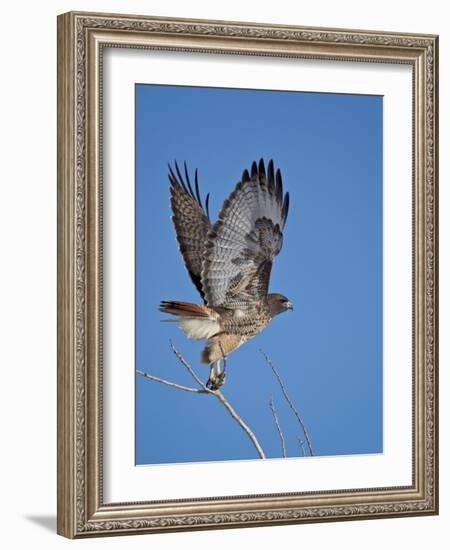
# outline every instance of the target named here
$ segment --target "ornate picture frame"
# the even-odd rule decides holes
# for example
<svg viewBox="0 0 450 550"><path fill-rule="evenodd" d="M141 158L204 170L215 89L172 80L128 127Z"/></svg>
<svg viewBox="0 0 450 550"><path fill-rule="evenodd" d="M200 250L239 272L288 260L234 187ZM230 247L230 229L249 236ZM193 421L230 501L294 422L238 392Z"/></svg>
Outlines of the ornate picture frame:
<svg viewBox="0 0 450 550"><path fill-rule="evenodd" d="M299 27L295 26L72 12L58 16L58 524L58 533L69 538L158 532L425 515L438 514L438 119L438 36L428 35ZM207 56L211 53L277 59L303 59L405 65L412 69L412 178L410 194L403 199L411 202L412 298L411 360L412 374L412 429L411 484L396 486L349 488L209 497L205 498L153 499L150 490L146 501L104 502L103 395L103 241L104 237L103 214L103 55L107 48L139 49L145 51L194 52Z"/></svg>

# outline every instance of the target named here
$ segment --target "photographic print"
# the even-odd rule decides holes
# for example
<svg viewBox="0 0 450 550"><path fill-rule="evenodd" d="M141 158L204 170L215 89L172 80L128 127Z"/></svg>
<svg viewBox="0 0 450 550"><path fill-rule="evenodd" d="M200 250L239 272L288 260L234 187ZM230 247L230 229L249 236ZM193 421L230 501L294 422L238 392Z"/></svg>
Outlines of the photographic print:
<svg viewBox="0 0 450 550"><path fill-rule="evenodd" d="M58 16L58 533L70 538L438 514L438 161L438 37L434 35L95 13L71 12Z"/></svg>
<svg viewBox="0 0 450 550"><path fill-rule="evenodd" d="M382 272L382 199L383 97L367 95L140 84L135 86L136 172L135 184L136 362L136 465L255 459L270 459L383 453Z"/></svg>

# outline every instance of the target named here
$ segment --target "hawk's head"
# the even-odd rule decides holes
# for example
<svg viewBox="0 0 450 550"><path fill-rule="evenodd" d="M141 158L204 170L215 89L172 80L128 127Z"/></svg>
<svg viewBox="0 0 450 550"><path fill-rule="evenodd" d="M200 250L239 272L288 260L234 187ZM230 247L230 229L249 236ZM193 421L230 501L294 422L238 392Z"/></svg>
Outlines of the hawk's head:
<svg viewBox="0 0 450 550"><path fill-rule="evenodd" d="M270 311L272 317L281 313L288 310L293 310L293 305L288 298L281 294L275 293L271 293L273 294L268 294L268 303Z"/></svg>

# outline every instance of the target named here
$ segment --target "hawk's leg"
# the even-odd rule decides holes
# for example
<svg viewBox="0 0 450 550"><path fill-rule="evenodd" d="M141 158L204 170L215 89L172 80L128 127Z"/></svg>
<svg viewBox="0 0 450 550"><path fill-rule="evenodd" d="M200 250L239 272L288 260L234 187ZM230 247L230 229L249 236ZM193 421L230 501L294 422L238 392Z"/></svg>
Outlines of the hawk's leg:
<svg viewBox="0 0 450 550"><path fill-rule="evenodd" d="M206 383L206 387L210 389L215 389L215 378L214 367L214 363L210 363L210 370L209 377Z"/></svg>
<svg viewBox="0 0 450 550"><path fill-rule="evenodd" d="M206 387L214 391L224 384L225 380L225 375L226 361L225 366L223 371L221 371L220 364L220 359L214 363L210 363L210 373L209 378L206 384ZM213 367L216 366L216 369Z"/></svg>
<svg viewBox="0 0 450 550"><path fill-rule="evenodd" d="M220 361L218 362L217 375L217 384L220 388L225 382L226 376L227 361L227 357L225 354L223 357L224 363L223 370L221 373L220 366Z"/></svg>

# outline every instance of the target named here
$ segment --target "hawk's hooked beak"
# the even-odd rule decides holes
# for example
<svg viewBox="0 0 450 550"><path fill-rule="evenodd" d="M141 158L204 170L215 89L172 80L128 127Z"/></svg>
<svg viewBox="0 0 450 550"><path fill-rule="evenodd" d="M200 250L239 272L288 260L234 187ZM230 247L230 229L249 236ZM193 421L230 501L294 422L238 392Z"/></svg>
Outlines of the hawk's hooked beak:
<svg viewBox="0 0 450 550"><path fill-rule="evenodd" d="M294 310L293 304L289 301L286 304L286 309L290 310Z"/></svg>

